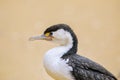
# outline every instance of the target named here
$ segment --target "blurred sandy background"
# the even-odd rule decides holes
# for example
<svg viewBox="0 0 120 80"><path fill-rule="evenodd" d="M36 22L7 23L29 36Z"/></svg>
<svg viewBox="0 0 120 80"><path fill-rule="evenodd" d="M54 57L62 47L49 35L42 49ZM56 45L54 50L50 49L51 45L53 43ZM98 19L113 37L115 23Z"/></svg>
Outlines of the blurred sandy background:
<svg viewBox="0 0 120 80"><path fill-rule="evenodd" d="M80 54L89 58L101 64L105 67L115 75L117 76L120 71L120 0L0 0L0 80L54 80L48 76L43 67L43 65L42 61L44 53L51 48L52 48L57 45L49 42L43 41L28 42L28 38L31 36L40 34L48 27L54 24L61 23L65 23L69 25L73 28L77 35L79 40L79 54Z"/></svg>

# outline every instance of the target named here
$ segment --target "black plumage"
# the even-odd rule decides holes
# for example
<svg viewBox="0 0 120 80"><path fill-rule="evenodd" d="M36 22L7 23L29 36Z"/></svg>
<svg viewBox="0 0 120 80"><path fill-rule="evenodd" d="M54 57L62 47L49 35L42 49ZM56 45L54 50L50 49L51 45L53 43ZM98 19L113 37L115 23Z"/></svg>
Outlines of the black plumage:
<svg viewBox="0 0 120 80"><path fill-rule="evenodd" d="M63 29L69 32L70 32L71 36L72 34L73 40L73 45L71 49L60 58L67 60L65 59L69 59L69 62L67 64L73 68L73 71L71 71L71 75L73 76L75 80L117 80L114 76L113 74L112 74L107 70L103 67L97 63L89 59L82 56L78 56L80 55L76 54L77 50L78 40L74 32L73 31L68 25L64 24L57 24L59 25L54 25L47 29L45 32L50 31L48 32L53 31L55 31L59 29Z"/></svg>
<svg viewBox="0 0 120 80"><path fill-rule="evenodd" d="M65 52L63 51L65 53L58 53L63 55L62 56L59 56L59 60L57 55L56 57L58 58L54 60L58 60L60 63L64 63L60 60L62 60L66 63L62 65L64 66L61 66L59 64L58 62L57 66L60 66L60 67L59 67L55 69L49 68L49 66L55 67L52 64L46 65L46 67L49 71L55 75L57 75L54 73L58 73L58 75L59 75L57 79L60 78L59 80L62 79L61 76L59 68L63 70L66 70L66 72L70 73L70 74L69 78L68 75L66 78L66 75L62 74L62 75L64 78L64 79L68 80L68 79L73 80L74 78L74 80L117 80L117 78L111 73L102 66L95 62L89 59L84 57L77 54L76 55L78 46L78 40L74 32L73 31L68 25L64 24L59 24L51 26L45 30L43 35L41 36L33 37L29 39L35 40L33 39L40 40L38 39L47 40L49 39L51 42L53 37L54 39L53 32L58 32L56 31L61 29L65 31L62 33L67 32L70 36L65 37L65 40L67 37L68 43L67 43L69 46L70 43L71 47L67 46L70 48ZM66 69L62 69L67 67L64 65L67 64L67 66L73 67L72 68L72 70L68 68L68 72ZM49 60L45 58L46 61L45 64L51 63L48 61ZM52 55L48 55L47 53L47 58ZM45 36L48 32L50 34L46 36ZM64 45L60 45L65 47L63 48L65 48L67 47ZM60 37L64 35L63 33L62 35L60 35ZM53 54L52 57L53 58L54 58ZM53 60L55 59L51 60L51 61L55 61ZM72 76L73 79L70 78L72 77L70 76ZM59 36L59 35L57 36L58 38ZM71 43L68 42L71 41ZM55 56L57 54L56 52ZM53 51L54 53L54 48ZM51 54L50 52L49 54ZM56 77L54 78L56 79Z"/></svg>
<svg viewBox="0 0 120 80"><path fill-rule="evenodd" d="M77 54L76 55L77 50L78 40L74 32L73 31L68 25L64 24L56 24L58 25L54 25L48 28L44 33L44 34L48 32L53 32L58 30L59 29L63 29L69 32L70 32L71 36L72 34L73 41L73 45L71 49L60 58L67 60L68 58L69 60L69 62L67 64L73 68L73 71L70 72L74 79L77 80L117 80L114 76L113 74L112 74L107 70L103 67L97 63L89 59L84 57Z"/></svg>
<svg viewBox="0 0 120 80"><path fill-rule="evenodd" d="M67 63L70 67L71 65L73 69L73 71L71 71L71 76L72 74L75 79L76 80L118 80L112 75L114 74L112 74L103 67L95 62L94 62L89 59L82 56L80 56L76 54L71 54L73 55L68 55L63 57L63 59L69 59L69 62Z"/></svg>

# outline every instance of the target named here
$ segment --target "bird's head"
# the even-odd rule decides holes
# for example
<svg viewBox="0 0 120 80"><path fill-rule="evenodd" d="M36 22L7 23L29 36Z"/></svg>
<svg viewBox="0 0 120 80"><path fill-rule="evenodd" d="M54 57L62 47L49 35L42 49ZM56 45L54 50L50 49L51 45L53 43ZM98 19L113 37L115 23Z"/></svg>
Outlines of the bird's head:
<svg viewBox="0 0 120 80"><path fill-rule="evenodd" d="M73 42L73 38L77 38L76 37L74 33L70 27L68 25L64 24L58 24L56 25L50 26L50 27L46 29L42 35L34 36L29 39L30 41L37 40L45 40L59 43L61 45L66 45Z"/></svg>

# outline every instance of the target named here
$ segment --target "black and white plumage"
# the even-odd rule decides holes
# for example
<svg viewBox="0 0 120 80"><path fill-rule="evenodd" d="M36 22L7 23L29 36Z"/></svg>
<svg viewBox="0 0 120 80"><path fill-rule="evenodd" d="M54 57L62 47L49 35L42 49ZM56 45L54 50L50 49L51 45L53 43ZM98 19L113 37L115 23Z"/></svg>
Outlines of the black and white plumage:
<svg viewBox="0 0 120 80"><path fill-rule="evenodd" d="M30 40L40 40L40 39L49 41L56 42L60 44L61 45L50 50L45 54L43 62L44 62L44 66L48 74L56 80L117 80L114 76L113 74L112 74L103 67L95 62L89 59L84 57L77 54L77 48L78 42L77 38L75 34L69 26L65 24L59 24L51 26L45 30L43 35L39 36L35 36L30 38Z"/></svg>

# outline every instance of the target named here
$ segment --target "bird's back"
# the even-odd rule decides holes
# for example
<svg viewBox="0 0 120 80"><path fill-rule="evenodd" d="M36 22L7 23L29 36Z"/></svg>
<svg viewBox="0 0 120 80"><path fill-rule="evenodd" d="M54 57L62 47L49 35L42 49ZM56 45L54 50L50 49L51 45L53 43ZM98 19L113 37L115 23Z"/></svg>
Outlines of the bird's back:
<svg viewBox="0 0 120 80"><path fill-rule="evenodd" d="M76 55L78 54L75 54L66 56L62 57L65 59L69 58L69 60L68 65L71 66L72 66L73 70L72 72L71 70L71 74L74 76L75 80L117 80L114 76L113 74L112 74L103 67L95 62L94 62L91 60L82 56Z"/></svg>

